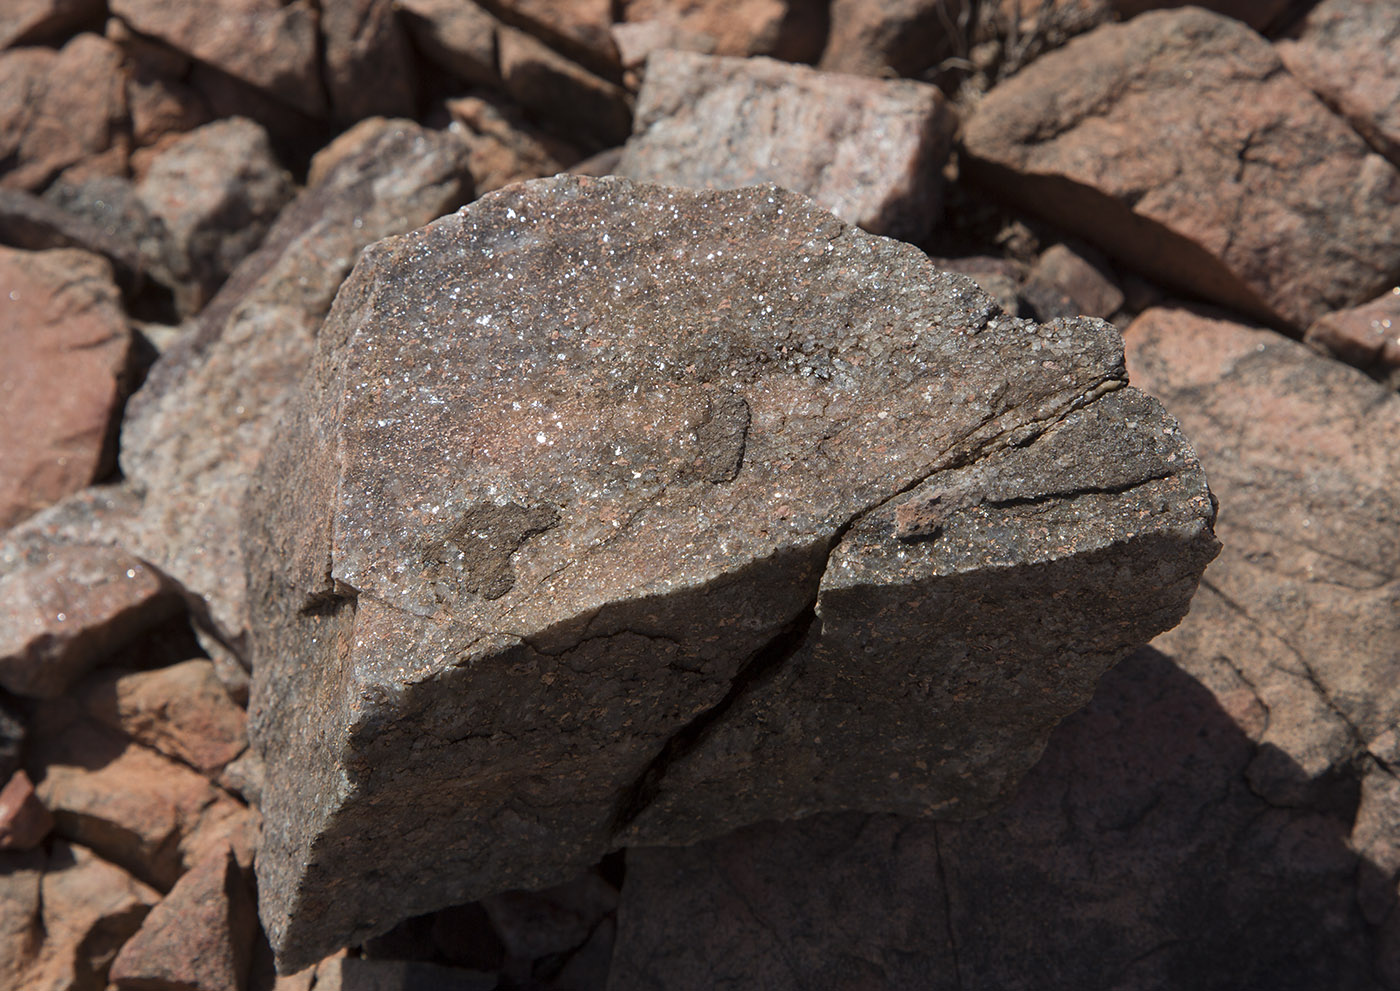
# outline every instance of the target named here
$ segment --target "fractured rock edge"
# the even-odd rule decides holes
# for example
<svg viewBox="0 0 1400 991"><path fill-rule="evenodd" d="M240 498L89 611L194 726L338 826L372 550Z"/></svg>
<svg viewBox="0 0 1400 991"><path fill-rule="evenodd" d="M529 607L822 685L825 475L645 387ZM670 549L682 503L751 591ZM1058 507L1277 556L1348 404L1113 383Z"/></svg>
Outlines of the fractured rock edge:
<svg viewBox="0 0 1400 991"><path fill-rule="evenodd" d="M890 505L937 474L973 464L998 451L1029 444L1076 410L1088 407L1107 394L1120 390L1126 383L1120 345L1108 345L1100 322L1062 322L1062 329L1072 334L1077 327L1085 336L1084 349L1102 344L1092 381L1051 395L1036 397L1039 406L997 410L969 434L948 439L945 448L914 476L894 480L894 492L880 495L849 515L827 537L777 548L777 557L796 555L805 561L803 586L781 618L779 633L746 655L718 701L693 714L663 742L657 755L623 793L613 817L612 848L620 845L618 829L637 819L674 758L720 720L748 686L777 672L792 655L801 631L815 620L819 588L829 560L846 535L872 513ZM333 920L328 927L343 927L336 936L326 937L326 914L354 890L336 891L334 863L349 857L359 826L352 819L335 822L337 813L351 801L362 777L375 771L372 753L356 755L350 773L336 760L336 773L304 784L326 800L314 814L320 821L307 830L304 820L291 825L306 840L283 834L278 826L272 827L271 846L283 848L270 860L291 858L293 871L302 872L310 860L320 861L318 871L331 890L317 895L298 890L295 910L266 893L276 885L260 885L264 892L264 919L284 969L294 970L343 943L364 939L395 924L400 916ZM352 672L346 662L357 615L370 612L398 614L404 621L421 624L421 617L333 576L331 561L317 545L327 534L292 536L292 546L271 537L274 524L258 518L249 540L267 539L273 546L272 556L300 578L300 601L294 609L285 601L273 604L274 610L289 618L289 611L299 612L306 628L292 640L329 638L342 644L336 679L345 687L367 673ZM605 632L590 635L589 622L566 622L537 636L479 631L481 637L495 641L498 650L507 645L555 655L600 639L611 641L629 637L655 638L656 633L616 617ZM323 702L339 711L325 713L326 721L345 724L337 728L301 726L296 732L321 737L298 741L313 750L342 749L326 735L393 733L392 718L380 712L357 713L358 703L333 689L317 688ZM476 890L459 881L446 896L442 890L420 892L416 884L403 885L419 894L407 914L491 893L499 884ZM559 880L596 860L602 849L560 853L568 867L515 878L523 886L538 886ZM981 328L1003 326L995 308L979 292L966 312L966 322ZM292 492L283 494L293 500L328 506L325 480L302 478ZM1181 542L1211 544L1208 513L1193 519L1194 529ZM291 477L279 469L274 455L263 471L263 480ZM682 598L714 583L712 578L699 586L683 589L670 598ZM624 602L614 613L637 612L637 603ZM771 558L747 567L760 570L775 563ZM1189 455L1182 469L1200 472ZM352 295L366 290L353 286L353 279L346 291ZM265 860L259 867L283 872L289 864L270 869ZM367 696L376 686L361 684ZM391 906L385 911L403 911L403 906ZM310 759L302 767L314 767L318 762ZM377 691L390 692L394 688L387 684ZM297 815L308 815L304 802ZM1024 322L1011 321L1012 327L1025 327ZM411 680L404 686L411 694L414 684ZM1182 600L1175 619L1186 609ZM258 526L268 527L260 536L255 531ZM382 669L377 674L382 678L392 673ZM274 575L249 577L275 580ZM978 312L975 303L988 304ZM280 686L285 693L294 683ZM288 851L288 843L302 852ZM260 595L272 598L265 588Z"/></svg>

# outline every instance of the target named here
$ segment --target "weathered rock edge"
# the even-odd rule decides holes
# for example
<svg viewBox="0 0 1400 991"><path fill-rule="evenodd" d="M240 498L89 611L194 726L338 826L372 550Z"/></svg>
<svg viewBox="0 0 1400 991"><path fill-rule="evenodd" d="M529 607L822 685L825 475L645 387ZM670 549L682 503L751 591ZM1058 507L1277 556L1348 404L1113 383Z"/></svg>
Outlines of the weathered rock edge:
<svg viewBox="0 0 1400 991"><path fill-rule="evenodd" d="M852 229L799 195L771 187L707 193L564 175L504 189L418 231L368 248L336 299L301 398L252 489L244 526L256 659L251 734L268 765L258 877L262 918L283 969L294 970L414 914L506 889L557 883L621 844L685 842L758 820L843 808L967 818L1004 799L1058 720L1087 701L1097 677L1123 653L1179 620L1216 545L1213 503L1195 455L1157 403L1126 386L1121 339L1107 323L1080 319L1038 325L1006 316L966 278L936 271L916 248Z"/></svg>

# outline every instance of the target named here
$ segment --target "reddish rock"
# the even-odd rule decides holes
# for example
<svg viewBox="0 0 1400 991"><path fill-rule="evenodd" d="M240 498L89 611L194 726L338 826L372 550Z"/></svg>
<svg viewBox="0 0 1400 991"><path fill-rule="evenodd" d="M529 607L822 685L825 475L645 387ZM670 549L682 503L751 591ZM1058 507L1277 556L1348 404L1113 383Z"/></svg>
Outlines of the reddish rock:
<svg viewBox="0 0 1400 991"><path fill-rule="evenodd" d="M99 20L105 12L105 4L100 0L8 0L0 14L0 49L22 45L28 45L60 39L95 20Z"/></svg>
<svg viewBox="0 0 1400 991"><path fill-rule="evenodd" d="M613 0L492 0L490 5L511 23L542 39L565 54L583 62L596 71L604 71L617 63L617 54L610 33L613 16Z"/></svg>
<svg viewBox="0 0 1400 991"><path fill-rule="evenodd" d="M645 84L638 100L634 132L617 167L618 174L645 181L702 188L732 188L770 182L805 194L844 219L875 233L913 239L925 233L941 211L941 169L957 119L936 87L910 81L881 81L834 75L764 59L719 58L680 52L659 52L650 59Z"/></svg>
<svg viewBox="0 0 1400 991"><path fill-rule="evenodd" d="M0 792L0 850L29 850L37 846L53 828L53 820L47 809L37 797L26 773L17 769Z"/></svg>
<svg viewBox="0 0 1400 991"><path fill-rule="evenodd" d="M446 101L446 108L470 147L469 167L476 192L480 196L514 182L557 174L578 158L578 152L569 145L543 133L531 125L509 104L484 93Z"/></svg>
<svg viewBox="0 0 1400 991"><path fill-rule="evenodd" d="M146 564L118 550L91 546L56 547L45 564L18 568L0 578L0 686L17 694L43 698L56 698L104 656L180 610L180 600L171 587Z"/></svg>
<svg viewBox="0 0 1400 991"><path fill-rule="evenodd" d="M1263 745L1247 769L1252 788L1279 806L1313 800L1329 776L1345 772L1373 740L1400 721L1400 507L1393 480L1400 476L1400 397L1362 374L1269 331L1186 310L1157 308L1141 315L1124 334L1131 379L1163 400L1192 438L1221 506L1217 527L1225 549L1209 568L1186 620L1155 643L1222 698L1240 691L1240 708L1257 708L1263 718L1250 718L1251 734Z"/></svg>
<svg viewBox="0 0 1400 991"><path fill-rule="evenodd" d="M367 243L417 227L469 199L468 148L460 139L399 120L341 162L318 185L303 192L283 210L257 252L246 258L200 315L193 330L159 360L128 407L123 425L122 462L127 479L144 496L133 542L185 587L208 599L212 619L225 643L236 649L246 621L239 517L248 477L260 458L262 445L281 428L284 405L307 368L317 329L343 278Z"/></svg>
<svg viewBox="0 0 1400 991"><path fill-rule="evenodd" d="M124 131L127 114L121 52L98 35L84 33L72 39L59 51L43 48L24 48L0 52L0 164L0 186L33 190L43 187L63 170L80 165L96 172L120 174L125 170L128 138Z"/></svg>
<svg viewBox="0 0 1400 991"><path fill-rule="evenodd" d="M676 32L675 37L692 39L693 50L722 55L740 56L763 55L790 62L814 62L820 56L827 31L827 5L821 0L622 0L619 21L627 23L654 22Z"/></svg>
<svg viewBox="0 0 1400 991"><path fill-rule="evenodd" d="M897 0L893 2L871 3L866 0L833 0L830 15L830 29L819 65L824 70L875 76L916 76L955 53L966 43L959 25L966 0Z"/></svg>
<svg viewBox="0 0 1400 991"><path fill-rule="evenodd" d="M0 248L0 357L0 419L9 426L0 437L0 527L10 526L65 495L91 483L110 466L110 442L125 383L131 338L110 266L98 256L72 249L32 252Z"/></svg>
<svg viewBox="0 0 1400 991"><path fill-rule="evenodd" d="M1400 6L1380 0L1322 0L1276 47L1286 66L1351 123L1371 144L1400 166L1400 51L1395 42L1400 36Z"/></svg>
<svg viewBox="0 0 1400 991"><path fill-rule="evenodd" d="M53 815L59 835L85 845L159 889L167 891L191 865L226 842L232 844L242 863L250 863L255 839L256 815L201 775L106 728L82 719L72 723L49 716L52 725L37 727L27 767L36 779L36 792Z"/></svg>
<svg viewBox="0 0 1400 991"><path fill-rule="evenodd" d="M500 81L496 55L496 35L502 25L494 16L470 0L397 0L397 5L411 35L421 51L453 76L468 83L498 85Z"/></svg>
<svg viewBox="0 0 1400 991"><path fill-rule="evenodd" d="M1268 321L1291 326L1298 333L1325 312L1362 302L1393 284L1400 267L1400 174L1286 71L1269 44L1239 22L1194 8L1141 15L1125 25L1106 25L1035 62L988 94L965 129L966 173L1007 199L1095 243L1115 259L1162 281Z"/></svg>
<svg viewBox="0 0 1400 991"><path fill-rule="evenodd" d="M0 188L0 243L31 251L40 251L59 248L76 248L106 258L120 287L127 293L135 291L143 281L145 264L137 240L125 232L104 225L91 218L70 212L46 197L40 197L21 190Z"/></svg>
<svg viewBox="0 0 1400 991"><path fill-rule="evenodd" d="M1395 288L1367 304L1326 315L1313 323L1304 335L1304 341L1396 388L1400 388L1400 288Z"/></svg>
<svg viewBox="0 0 1400 991"><path fill-rule="evenodd" d="M152 70L147 64L139 62L131 66L126 89L133 142L137 149L132 156L132 171L137 178L143 178L153 154L146 149L208 123L212 118L211 111L197 92L184 82Z"/></svg>
<svg viewBox="0 0 1400 991"><path fill-rule="evenodd" d="M185 873L161 902L152 909L135 935L124 945L112 965L108 979L121 991L244 991L257 921L249 885L231 849L226 845L211 851Z"/></svg>
<svg viewBox="0 0 1400 991"><path fill-rule="evenodd" d="M32 850L21 852L0 852L0 987L11 989L26 988L25 976L37 958L43 943L41 882L46 856L42 851Z"/></svg>
<svg viewBox="0 0 1400 991"><path fill-rule="evenodd" d="M109 9L135 31L161 40L174 48L258 88L308 115L319 115L325 111L325 97L318 74L317 54L318 36L316 6L306 0L221 0L214 4L191 5L180 0L110 0Z"/></svg>
<svg viewBox="0 0 1400 991"><path fill-rule="evenodd" d="M135 190L148 215L162 226L163 264L157 275L175 290L176 305L186 314L200 310L241 260L255 250L293 191L291 180L275 158L265 129L245 118L232 118L205 125L174 140L151 158L144 178Z"/></svg>
<svg viewBox="0 0 1400 991"><path fill-rule="evenodd" d="M161 899L158 893L82 846L55 841L41 883L43 943L39 956L18 988L67 989L74 991L101 991L107 986L107 972L120 947L137 931L150 909Z"/></svg>
<svg viewBox="0 0 1400 991"><path fill-rule="evenodd" d="M414 69L404 30L395 16L394 0L337 0L320 5L320 27L323 39L324 76L332 117L347 124L371 116L414 115L416 104Z"/></svg>
<svg viewBox="0 0 1400 991"><path fill-rule="evenodd" d="M499 68L505 92L523 106L550 121L565 134L582 145L595 149L613 146L625 140L631 128L631 114L628 96L621 88L560 55L532 36L504 26L497 35Z"/></svg>
<svg viewBox="0 0 1400 991"><path fill-rule="evenodd" d="M246 748L246 714L229 697L208 660L199 659L153 670L133 672L116 670L104 671L84 684L80 698L85 710L93 718L143 744L194 768L207 776L214 776Z"/></svg>

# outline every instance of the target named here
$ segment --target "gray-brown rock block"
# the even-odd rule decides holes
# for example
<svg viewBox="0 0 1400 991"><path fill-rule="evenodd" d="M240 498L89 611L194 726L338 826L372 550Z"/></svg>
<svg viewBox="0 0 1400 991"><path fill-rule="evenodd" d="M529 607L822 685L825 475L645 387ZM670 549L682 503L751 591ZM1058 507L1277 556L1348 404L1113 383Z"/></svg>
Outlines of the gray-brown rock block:
<svg viewBox="0 0 1400 991"><path fill-rule="evenodd" d="M1252 787L1277 805L1313 800L1318 784L1350 767L1400 719L1400 504L1392 481L1400 475L1400 455L1393 440L1400 429L1400 396L1358 372L1266 330L1187 310L1159 308L1143 313L1124 334L1132 378L1175 412L1195 443L1221 503L1218 531L1226 548L1206 572L1187 621L1155 642L1190 673L1223 694L1227 684L1243 689L1262 714L1251 731L1263 746L1247 770Z"/></svg>
<svg viewBox="0 0 1400 991"><path fill-rule="evenodd" d="M150 217L162 225L164 247L160 278L174 288L177 304L184 313L198 312L240 262L258 246L293 191L290 178L275 158L265 129L246 118L231 118L208 124L178 138L155 154L135 192Z"/></svg>
<svg viewBox="0 0 1400 991"><path fill-rule="evenodd" d="M1194 8L1144 14L1123 25L1105 25L1037 61L987 94L964 132L967 174L1010 201L1091 241L1119 261L1166 283L1297 333L1326 312L1364 302L1395 283L1400 261L1400 173L1283 68L1271 45L1237 21Z"/></svg>
<svg viewBox="0 0 1400 991"><path fill-rule="evenodd" d="M653 25L667 32L674 46L722 56L766 56L790 62L814 62L821 54L828 27L827 5L820 0L623 0L619 5L619 21L626 24Z"/></svg>
<svg viewBox="0 0 1400 991"><path fill-rule="evenodd" d="M347 123L373 116L412 116L416 106L414 66L405 31L396 16L394 0L343 0L318 6L324 51L324 71L331 112L336 120Z"/></svg>
<svg viewBox="0 0 1400 991"><path fill-rule="evenodd" d="M1393 4L1371 0L1326 0L1316 5L1277 47L1286 66L1340 113L1383 154L1400 166L1400 52L1394 43L1400 35L1400 9Z"/></svg>
<svg viewBox="0 0 1400 991"><path fill-rule="evenodd" d="M60 39L73 29L102 16L105 7L101 0L10 0L0 12L0 49L18 45L27 45Z"/></svg>
<svg viewBox="0 0 1400 991"><path fill-rule="evenodd" d="M102 258L74 249L29 252L0 247L0 349L0 417L9 427L0 438L0 528L10 526L64 496L95 481L99 473L110 468L115 419L125 391L131 336L110 267Z"/></svg>
<svg viewBox="0 0 1400 991"><path fill-rule="evenodd" d="M936 87L911 81L886 81L830 74L766 59L720 58L685 52L658 52L648 60L646 81L638 100L633 134L616 169L617 174L644 181L702 188L723 189L770 182L804 193L841 218L878 234L915 239L925 234L941 210L941 171L957 119Z"/></svg>
<svg viewBox="0 0 1400 991"><path fill-rule="evenodd" d="M143 497L137 542L145 556L191 591L208 599L212 619L230 644L236 646L246 624L242 555L237 535L244 491L264 445L281 427L286 404L308 366L318 328L340 284L365 245L386 236L413 229L459 205L470 196L469 148L457 138L401 121L380 130L285 208L257 251L245 259L201 313L192 332L161 357L129 404L123 423L121 461L125 476Z"/></svg>
<svg viewBox="0 0 1400 991"><path fill-rule="evenodd" d="M875 4L856 0L833 0L830 10L831 24L819 65L823 70L874 76L916 76L958 51L959 46L966 43L958 29L959 18L967 6L963 0L897 0Z"/></svg>
<svg viewBox="0 0 1400 991"><path fill-rule="evenodd" d="M263 920L284 967L295 968L430 908L567 880L620 843L710 836L749 821L836 807L972 816L1002 798L1060 717L1085 702L1096 677L1124 651L1177 621L1214 546L1211 499L1189 447L1157 405L1125 386L1117 331L1093 320L1037 325L1007 317L966 279L938 272L917 249L855 230L798 195L773 188L700 193L609 179L558 177L503 189L416 233L380 243L361 259L320 333L314 370L262 466L244 518L257 665L250 728L267 762L259 885ZM789 732L764 720L783 710L812 735L788 752ZM761 746L749 760L716 742L737 736Z"/></svg>
<svg viewBox="0 0 1400 991"><path fill-rule="evenodd" d="M318 69L318 16L316 6L306 0L220 0L216 3L193 7L176 0L113 0L108 9L135 31L160 40L174 48L260 90L308 115L322 115L327 104Z"/></svg>

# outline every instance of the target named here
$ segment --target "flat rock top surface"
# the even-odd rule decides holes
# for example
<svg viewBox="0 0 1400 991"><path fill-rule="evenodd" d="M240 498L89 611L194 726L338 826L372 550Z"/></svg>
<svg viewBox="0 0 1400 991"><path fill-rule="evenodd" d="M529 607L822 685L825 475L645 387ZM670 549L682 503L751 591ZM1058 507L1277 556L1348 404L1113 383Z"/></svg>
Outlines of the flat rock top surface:
<svg viewBox="0 0 1400 991"><path fill-rule="evenodd" d="M1078 402L1123 383L1117 334L1108 325L1037 326L999 316L972 283L935 272L918 250L853 230L794 194L775 189L693 194L625 182L569 177L530 183L369 251L325 331L321 410L333 410L340 476L334 502L331 574L339 582L404 611L527 638L621 597L645 598L704 583L797 545L821 549L857 514L1019 430L1033 432Z"/></svg>

